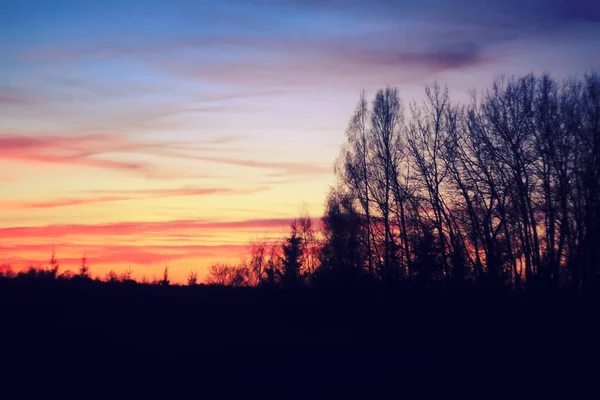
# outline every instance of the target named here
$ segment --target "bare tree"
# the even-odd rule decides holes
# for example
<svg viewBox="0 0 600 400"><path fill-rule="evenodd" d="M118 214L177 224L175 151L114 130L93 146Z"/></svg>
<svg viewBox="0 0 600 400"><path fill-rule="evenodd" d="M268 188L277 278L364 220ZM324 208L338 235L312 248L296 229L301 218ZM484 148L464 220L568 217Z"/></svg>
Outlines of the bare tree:
<svg viewBox="0 0 600 400"><path fill-rule="evenodd" d="M248 263L250 276L251 285L256 286L260 286L262 282L264 273L267 266L267 243L265 239L261 240L256 240L250 243L249 248L249 259Z"/></svg>
<svg viewBox="0 0 600 400"><path fill-rule="evenodd" d="M317 233L313 223L313 221L306 205L304 204L301 209L299 217L297 218L298 228L300 239L301 262L303 269L303 274L309 283L318 267L319 241L317 237Z"/></svg>
<svg viewBox="0 0 600 400"><path fill-rule="evenodd" d="M249 269L244 265L234 266L223 263L218 263L212 265L209 269L209 274L205 282L210 285L240 287L249 285Z"/></svg>
<svg viewBox="0 0 600 400"><path fill-rule="evenodd" d="M373 267L372 232L371 203L373 200L370 194L370 178L372 165L371 158L372 160L370 141L370 112L364 91L361 91L360 98L346 131L347 143L336 166L336 172L346 187L348 187L353 195L357 200L364 213L364 219L365 233L364 238L367 256L367 266L369 273L373 273Z"/></svg>
<svg viewBox="0 0 600 400"><path fill-rule="evenodd" d="M377 92L373 101L371 116L371 124L369 145L372 156L372 166L370 179L374 183L370 187L371 194L377 207L381 222L374 226L381 225L383 240L383 255L379 270L381 278L394 280L400 278L400 265L397 252L399 248L394 231L392 213L396 173L399 160L399 133L403 117L400 100L397 89L389 87Z"/></svg>

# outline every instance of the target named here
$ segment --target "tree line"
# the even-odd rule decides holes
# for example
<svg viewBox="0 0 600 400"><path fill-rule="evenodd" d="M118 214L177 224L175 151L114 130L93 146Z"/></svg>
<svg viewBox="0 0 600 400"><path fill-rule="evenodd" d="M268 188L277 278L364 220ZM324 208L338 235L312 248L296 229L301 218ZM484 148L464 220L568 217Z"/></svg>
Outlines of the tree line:
<svg viewBox="0 0 600 400"><path fill-rule="evenodd" d="M458 285L471 282L510 286L517 289L535 286L581 289L593 287L599 282L600 236L600 74L592 73L559 82L548 75L497 78L490 88L480 93L473 92L467 104L452 102L447 89L435 84L425 87L425 101L403 104L397 88L389 87L377 91L371 101L362 93L347 128L346 139L335 165L336 183L328 195L321 229L316 232L306 215L293 222L289 235L282 244L268 249L265 243L252 245L248 261L239 267L213 266L208 282L233 285L281 284L286 285L309 284L318 280L346 282L358 279L371 279L387 283L413 282L425 285Z"/></svg>
<svg viewBox="0 0 600 400"><path fill-rule="evenodd" d="M534 287L585 289L595 287L600 281L600 74L595 72L559 82L548 75L497 78L487 90L471 93L468 103L452 102L448 90L435 83L425 88L424 101L404 104L396 87L379 89L370 101L362 91L346 131L346 140L334 165L336 182L327 196L324 213L319 225L305 211L291 223L289 234L280 241L258 240L250 244L247 257L238 265L219 263L210 267L205 284L233 286L277 286L292 287L373 282L388 284L410 283L426 286L459 286L471 283L511 287L518 290ZM121 275L111 272L105 281L133 281L132 270ZM57 277L58 264L53 256L44 274ZM84 256L78 277L89 278L89 269ZM170 285L166 266L162 280L156 278L154 284ZM198 274L192 270L188 278L188 285L198 284ZM31 269L20 276L40 274Z"/></svg>

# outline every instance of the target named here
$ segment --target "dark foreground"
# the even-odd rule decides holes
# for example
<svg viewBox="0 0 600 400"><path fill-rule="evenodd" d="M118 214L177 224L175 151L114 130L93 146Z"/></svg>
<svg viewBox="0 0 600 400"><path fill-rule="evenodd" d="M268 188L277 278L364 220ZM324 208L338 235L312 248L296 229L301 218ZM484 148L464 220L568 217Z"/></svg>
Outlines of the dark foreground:
<svg viewBox="0 0 600 400"><path fill-rule="evenodd" d="M267 392L276 388L281 398L334 396L367 393L374 397L416 388L420 393L484 387L487 393L502 391L522 395L524 389L557 391L561 386L572 392L597 381L600 362L597 351L600 341L598 322L600 307L599 296L577 296L565 293L516 295L471 289L452 294L411 290L311 291L288 292L247 288L175 287L59 281L40 282L14 279L0 280L1 338L4 389L14 383L21 394L40 389L42 379L53 383L42 385L43 390L70 387L75 384L119 394L114 387L128 386L153 391L161 387L194 394L216 385L222 398L234 392Z"/></svg>

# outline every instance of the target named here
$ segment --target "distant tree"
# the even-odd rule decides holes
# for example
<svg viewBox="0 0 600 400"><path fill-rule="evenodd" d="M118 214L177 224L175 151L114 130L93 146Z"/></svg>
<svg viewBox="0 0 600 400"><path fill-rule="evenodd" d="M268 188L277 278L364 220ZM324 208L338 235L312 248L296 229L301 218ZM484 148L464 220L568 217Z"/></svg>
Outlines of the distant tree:
<svg viewBox="0 0 600 400"><path fill-rule="evenodd" d="M69 280L73 279L75 276L75 274L70 270L65 270L59 277L60 279Z"/></svg>
<svg viewBox="0 0 600 400"><path fill-rule="evenodd" d="M300 283L301 275L300 273L302 265L302 239L299 234L297 221L293 221L290 226L290 236L286 238L282 246L283 255L282 260L283 275L282 280L283 285L287 287L297 287Z"/></svg>
<svg viewBox="0 0 600 400"><path fill-rule="evenodd" d="M59 263L56 258L55 254L55 250L53 249L50 261L49 260L48 271L48 276L52 278L56 278L58 274L59 268Z"/></svg>
<svg viewBox="0 0 600 400"><path fill-rule="evenodd" d="M169 265L165 265L163 273L163 278L161 282L161 285L164 286L169 286L170 282L168 274L169 269Z"/></svg>
<svg viewBox="0 0 600 400"><path fill-rule="evenodd" d="M229 267L227 264L221 263L210 265L209 269L209 273L206 279L206 283L210 285L223 285L223 286L227 284Z"/></svg>
<svg viewBox="0 0 600 400"><path fill-rule="evenodd" d="M6 263L2 264L0 264L0 277L8 278L12 278L15 277L15 274L13 269L12 266Z"/></svg>
<svg viewBox="0 0 600 400"><path fill-rule="evenodd" d="M267 266L267 247L266 240L257 240L250 243L249 248L250 253L249 256L248 265L250 276L250 284L254 286L260 286Z"/></svg>
<svg viewBox="0 0 600 400"><path fill-rule="evenodd" d="M197 285L197 273L195 270L191 270L188 276L187 281L188 286L193 286Z"/></svg>
<svg viewBox="0 0 600 400"><path fill-rule="evenodd" d="M89 265L88 264L86 255L84 253L81 259L81 264L79 270L79 278L86 279L90 279Z"/></svg>
<svg viewBox="0 0 600 400"><path fill-rule="evenodd" d="M234 287L240 287L249 285L249 269L244 265L243 264L233 267L229 270L229 274L228 285Z"/></svg>
<svg viewBox="0 0 600 400"><path fill-rule="evenodd" d="M307 206L304 203L301 208L300 214L297 219L298 229L298 234L300 238L301 264L302 266L301 275L305 277L309 283L319 266L319 259L318 255L319 251L319 240L317 237L317 232L315 228Z"/></svg>
<svg viewBox="0 0 600 400"><path fill-rule="evenodd" d="M271 287L275 286L279 284L282 278L282 272L281 258L279 255L279 246L271 245L268 258L264 270L264 278L261 282L261 285Z"/></svg>
<svg viewBox="0 0 600 400"><path fill-rule="evenodd" d="M17 275L18 278L33 279L40 277L39 272L42 268L41 265L37 267L33 265L29 265L27 269L24 271L20 271Z"/></svg>
<svg viewBox="0 0 600 400"><path fill-rule="evenodd" d="M161 284L161 280L158 278L156 274L153 274L152 279L149 283L151 285L159 285Z"/></svg>
<svg viewBox="0 0 600 400"><path fill-rule="evenodd" d="M234 266L223 263L218 263L212 265L209 269L209 274L205 282L210 285L229 286L236 287L249 286L249 268L244 265Z"/></svg>
<svg viewBox="0 0 600 400"><path fill-rule="evenodd" d="M135 282L134 278L133 277L133 271L131 267L131 265L129 265L128 269L124 272L121 275L121 281L123 282L127 282L131 283Z"/></svg>
<svg viewBox="0 0 600 400"><path fill-rule="evenodd" d="M108 272L105 277L105 281L111 283L115 283L120 281L118 274L113 270L112 270Z"/></svg>

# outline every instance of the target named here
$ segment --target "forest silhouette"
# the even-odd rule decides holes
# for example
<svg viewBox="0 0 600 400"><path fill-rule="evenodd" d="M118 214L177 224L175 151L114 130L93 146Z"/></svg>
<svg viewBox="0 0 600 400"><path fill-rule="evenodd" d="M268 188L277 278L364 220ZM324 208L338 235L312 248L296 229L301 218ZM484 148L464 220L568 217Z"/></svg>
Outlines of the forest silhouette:
<svg viewBox="0 0 600 400"><path fill-rule="evenodd" d="M172 285L166 265L162 279L135 281L132 268L120 275L112 272L102 279L92 277L84 255L79 272L62 271L54 253L47 266L14 273L8 264L0 268L0 295L3 303L4 343L13 343L16 357L56 357L123 368L115 359L133 360L137 373L150 365L179 364L204 357L222 368L233 369L230 353L237 353L241 375L275 383L296 379L333 381L337 379L410 380L418 376L452 376L455 383L492 379L502 372L509 381L527 374L542 374L547 381L559 371L562 379L584 365L596 350L600 268L600 74L593 73L559 82L548 75L497 78L489 89L472 93L470 103L452 102L447 88L434 84L425 88L425 101L404 103L397 88L389 87L377 91L371 99L362 93L346 130L346 141L334 166L336 182L326 199L324 215L318 220L304 212L291 222L288 235L280 240L256 240L250 243L248 256L238 265L212 264L205 282L199 282L197 271L191 271L186 285ZM266 370L252 365L269 364Z"/></svg>

